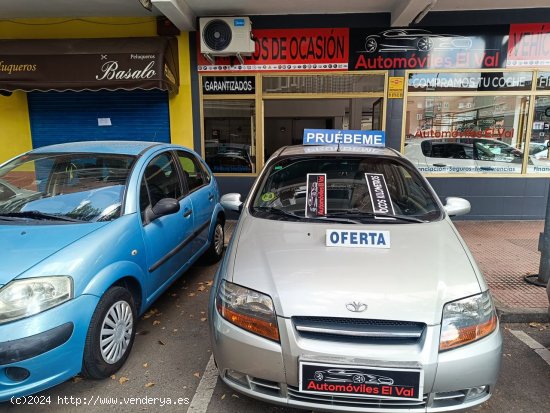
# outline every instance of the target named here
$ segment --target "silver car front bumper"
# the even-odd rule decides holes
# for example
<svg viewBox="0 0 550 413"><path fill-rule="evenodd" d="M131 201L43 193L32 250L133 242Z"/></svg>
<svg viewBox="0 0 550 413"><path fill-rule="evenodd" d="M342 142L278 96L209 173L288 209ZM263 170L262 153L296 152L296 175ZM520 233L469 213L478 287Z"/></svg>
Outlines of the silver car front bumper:
<svg viewBox="0 0 550 413"><path fill-rule="evenodd" d="M254 398L281 405L321 411L374 412L400 411L419 412L440 412L466 409L484 402L490 398L499 372L501 357L502 336L499 329L477 342L439 354L439 326L428 326L417 344L393 345L346 343L307 339L299 336L290 319L279 318L280 344L250 333L226 321L214 310L211 315L211 329L214 355L222 380L231 388ZM396 400L350 396L308 394L299 391L298 372L300 360L339 364L394 368L414 368L423 370L423 400Z"/></svg>

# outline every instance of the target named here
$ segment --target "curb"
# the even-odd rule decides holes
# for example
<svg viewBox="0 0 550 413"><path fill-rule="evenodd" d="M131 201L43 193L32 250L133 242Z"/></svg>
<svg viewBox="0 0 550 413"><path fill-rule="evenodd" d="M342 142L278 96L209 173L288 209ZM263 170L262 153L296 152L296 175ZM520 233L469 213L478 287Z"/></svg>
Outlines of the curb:
<svg viewBox="0 0 550 413"><path fill-rule="evenodd" d="M528 323L532 322L545 323L550 321L549 308L513 308L502 305L495 300L494 300L498 316L501 323Z"/></svg>

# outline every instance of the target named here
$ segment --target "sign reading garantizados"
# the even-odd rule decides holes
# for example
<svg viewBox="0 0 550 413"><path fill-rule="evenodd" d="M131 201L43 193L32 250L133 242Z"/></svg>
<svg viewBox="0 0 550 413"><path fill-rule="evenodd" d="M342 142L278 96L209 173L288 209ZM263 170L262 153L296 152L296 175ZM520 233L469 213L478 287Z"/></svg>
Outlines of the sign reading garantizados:
<svg viewBox="0 0 550 413"><path fill-rule="evenodd" d="M206 76L202 78L202 90L204 95L229 94L255 94L255 76L222 76L224 77L216 76Z"/></svg>

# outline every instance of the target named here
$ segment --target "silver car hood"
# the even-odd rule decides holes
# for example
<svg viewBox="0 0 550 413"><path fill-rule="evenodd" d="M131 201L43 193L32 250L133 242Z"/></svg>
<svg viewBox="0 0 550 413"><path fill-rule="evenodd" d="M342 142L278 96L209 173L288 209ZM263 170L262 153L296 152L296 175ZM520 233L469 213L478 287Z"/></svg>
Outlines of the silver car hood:
<svg viewBox="0 0 550 413"><path fill-rule="evenodd" d="M440 324L443 305L448 302L481 292L485 284L474 262L451 222L447 219L432 223L376 225L362 225L288 222L256 218L243 211L235 236L235 256L226 278L238 284L270 295L273 299L277 314L282 317L311 316L349 317L423 322L431 325ZM391 249L325 247L326 229L351 229L390 230ZM349 311L345 305L351 302L367 303L367 310L359 313Z"/></svg>

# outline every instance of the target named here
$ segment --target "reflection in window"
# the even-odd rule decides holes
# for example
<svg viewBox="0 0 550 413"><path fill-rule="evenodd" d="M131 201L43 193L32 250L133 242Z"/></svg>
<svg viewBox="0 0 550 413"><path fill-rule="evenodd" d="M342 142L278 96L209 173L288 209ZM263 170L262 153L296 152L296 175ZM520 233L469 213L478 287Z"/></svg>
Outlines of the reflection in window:
<svg viewBox="0 0 550 413"><path fill-rule="evenodd" d="M191 192L207 183L206 173L194 155L182 151L178 151L177 154L180 164L182 168L185 179L189 192Z"/></svg>
<svg viewBox="0 0 550 413"><path fill-rule="evenodd" d="M294 93L329 94L361 93L361 92L380 93L384 92L385 75L376 74L359 74L355 75L345 74L322 75L264 76L262 83L263 92L266 94L290 94Z"/></svg>
<svg viewBox="0 0 550 413"><path fill-rule="evenodd" d="M550 96L538 96L535 101L535 111L531 134L531 138L529 146L530 161L527 170L528 172L541 173L550 173L550 154L548 149L548 145L550 138Z"/></svg>
<svg viewBox="0 0 550 413"><path fill-rule="evenodd" d="M204 114L204 130L205 160L214 173L255 173L256 151L255 122L255 105L253 100L205 100L203 104Z"/></svg>
<svg viewBox="0 0 550 413"><path fill-rule="evenodd" d="M0 169L0 213L24 213L35 212L63 218L89 222L110 221L119 217L127 179L135 157L123 155L61 153L59 154L34 154L21 156L5 164Z"/></svg>
<svg viewBox="0 0 550 413"><path fill-rule="evenodd" d="M485 96L410 96L407 103L405 155L425 173L521 173L524 147L526 141L529 98L525 96Z"/></svg>
<svg viewBox="0 0 550 413"><path fill-rule="evenodd" d="M169 153L163 153L152 160L146 168L144 177L145 177L147 187L151 206L155 206L157 202L164 198L168 198L179 199L182 195L182 191L175 164Z"/></svg>

